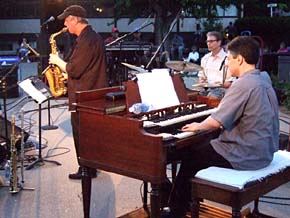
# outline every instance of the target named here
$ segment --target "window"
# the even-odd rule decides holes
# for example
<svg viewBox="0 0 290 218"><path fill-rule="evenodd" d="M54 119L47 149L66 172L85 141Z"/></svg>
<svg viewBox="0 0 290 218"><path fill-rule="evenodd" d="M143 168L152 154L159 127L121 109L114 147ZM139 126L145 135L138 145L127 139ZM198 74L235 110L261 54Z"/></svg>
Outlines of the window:
<svg viewBox="0 0 290 218"><path fill-rule="evenodd" d="M217 8L217 12L219 17L236 17L238 16L238 12L237 8L233 5L230 5L228 8L224 9L219 6Z"/></svg>

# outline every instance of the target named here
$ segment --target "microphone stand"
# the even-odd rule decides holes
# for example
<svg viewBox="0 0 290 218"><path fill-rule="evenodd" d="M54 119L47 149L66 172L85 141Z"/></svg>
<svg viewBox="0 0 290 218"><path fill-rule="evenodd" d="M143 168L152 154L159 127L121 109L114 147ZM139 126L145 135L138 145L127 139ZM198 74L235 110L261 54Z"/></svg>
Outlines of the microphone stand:
<svg viewBox="0 0 290 218"><path fill-rule="evenodd" d="M0 79L0 81L2 92L3 101L4 119L5 131L6 147L7 151L10 151L10 144L8 136L8 131L7 114L7 107L6 103L7 97L7 86L6 79L19 65L22 62L27 58L30 53L30 51L27 51L26 53L19 61L14 64L13 65L11 69ZM8 146L9 144L9 148Z"/></svg>
<svg viewBox="0 0 290 218"><path fill-rule="evenodd" d="M150 65L151 65L153 60L155 59L161 48L163 46L169 35L172 31L178 20L182 12L182 9L180 9L177 14L170 28L165 36L161 42L153 56L152 56L150 60L146 66L145 69L148 69Z"/></svg>

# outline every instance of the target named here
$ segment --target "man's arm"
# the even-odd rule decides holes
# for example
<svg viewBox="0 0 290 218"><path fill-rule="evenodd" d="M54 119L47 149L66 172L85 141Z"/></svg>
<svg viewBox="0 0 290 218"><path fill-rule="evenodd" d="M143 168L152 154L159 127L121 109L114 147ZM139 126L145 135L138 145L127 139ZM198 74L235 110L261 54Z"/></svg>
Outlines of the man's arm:
<svg viewBox="0 0 290 218"><path fill-rule="evenodd" d="M199 80L199 83L206 83L207 82L207 78L204 72L204 70L200 71L198 73Z"/></svg>
<svg viewBox="0 0 290 218"><path fill-rule="evenodd" d="M229 88L231 86L232 82L230 81L225 81L223 84L224 89L225 88Z"/></svg>
<svg viewBox="0 0 290 218"><path fill-rule="evenodd" d="M203 131L217 129L221 127L221 124L210 116L209 117L200 123L193 122L193 123L185 125L186 126L182 127L182 131L189 131L194 132L199 131Z"/></svg>

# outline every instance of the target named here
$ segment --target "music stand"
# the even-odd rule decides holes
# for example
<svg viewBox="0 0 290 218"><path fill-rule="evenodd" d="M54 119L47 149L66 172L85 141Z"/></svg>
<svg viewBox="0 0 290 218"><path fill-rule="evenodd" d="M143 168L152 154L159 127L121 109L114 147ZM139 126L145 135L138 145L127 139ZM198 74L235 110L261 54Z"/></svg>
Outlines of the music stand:
<svg viewBox="0 0 290 218"><path fill-rule="evenodd" d="M48 98L47 103L48 101L48 125L42 126L42 129L45 130L53 130L58 129L58 126L52 125L50 123L50 99L52 98Z"/></svg>
<svg viewBox="0 0 290 218"><path fill-rule="evenodd" d="M31 77L23 81L18 84L28 95L38 103L39 107L38 109L39 113L39 130L38 128L39 134L39 146L38 159L33 162L24 169L28 170L32 169L35 165L40 164L44 164L44 162L48 162L53 163L57 165L62 165L59 162L51 160L45 160L42 156L42 147L41 142L42 138L41 133L41 115L42 109L41 104L48 100L52 97L51 93L48 87L37 77Z"/></svg>

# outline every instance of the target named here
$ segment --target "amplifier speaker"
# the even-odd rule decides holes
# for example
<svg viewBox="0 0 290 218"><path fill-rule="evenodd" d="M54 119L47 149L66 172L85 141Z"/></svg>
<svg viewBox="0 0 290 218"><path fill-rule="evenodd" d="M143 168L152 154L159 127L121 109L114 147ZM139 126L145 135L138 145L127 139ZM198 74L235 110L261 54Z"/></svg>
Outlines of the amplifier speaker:
<svg viewBox="0 0 290 218"><path fill-rule="evenodd" d="M4 142L6 141L5 126L5 120L1 115L0 117L0 139L4 141ZM21 128L15 125L15 134L18 140L17 139L16 146L17 150L20 150L21 146ZM11 129L12 125L10 121L8 119L7 121L8 135L8 139L10 143L11 137ZM29 135L25 130L24 133L24 142L26 142L29 136Z"/></svg>
<svg viewBox="0 0 290 218"><path fill-rule="evenodd" d="M17 82L18 82L18 67L16 67L6 78L6 84L7 98L14 98L19 97L19 90ZM0 79L8 73L12 68L12 66L1 66L0 69ZM3 91L1 87L0 92L0 98L3 98Z"/></svg>

